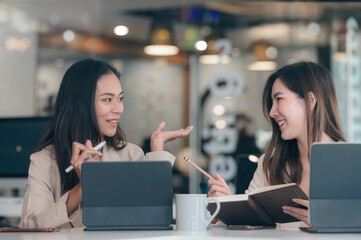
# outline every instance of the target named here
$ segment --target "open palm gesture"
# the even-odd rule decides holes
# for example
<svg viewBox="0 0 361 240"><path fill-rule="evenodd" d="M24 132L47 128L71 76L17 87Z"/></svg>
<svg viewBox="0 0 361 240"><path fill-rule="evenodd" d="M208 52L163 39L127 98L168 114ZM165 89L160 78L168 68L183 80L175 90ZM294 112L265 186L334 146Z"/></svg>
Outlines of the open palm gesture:
<svg viewBox="0 0 361 240"><path fill-rule="evenodd" d="M185 129L181 129L172 131L162 131L162 130L165 126L165 122L161 122L163 123L160 123L156 130L152 133L151 137L150 148L151 146L151 151L163 151L164 145L165 143L173 140L179 138L186 138L192 130L194 126L189 126Z"/></svg>

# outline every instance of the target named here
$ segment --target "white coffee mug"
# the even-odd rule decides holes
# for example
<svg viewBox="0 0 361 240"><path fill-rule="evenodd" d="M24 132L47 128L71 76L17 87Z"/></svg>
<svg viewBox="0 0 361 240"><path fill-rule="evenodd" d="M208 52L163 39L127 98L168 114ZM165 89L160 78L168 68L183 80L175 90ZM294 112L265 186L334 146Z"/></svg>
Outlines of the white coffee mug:
<svg viewBox="0 0 361 240"><path fill-rule="evenodd" d="M195 230L195 231L200 230L207 230L211 222L215 217L218 213L220 209L220 204L218 199L212 198L207 198L207 194L176 194L176 230L184 231ZM207 219L207 206L210 201L215 201L217 207L215 212Z"/></svg>

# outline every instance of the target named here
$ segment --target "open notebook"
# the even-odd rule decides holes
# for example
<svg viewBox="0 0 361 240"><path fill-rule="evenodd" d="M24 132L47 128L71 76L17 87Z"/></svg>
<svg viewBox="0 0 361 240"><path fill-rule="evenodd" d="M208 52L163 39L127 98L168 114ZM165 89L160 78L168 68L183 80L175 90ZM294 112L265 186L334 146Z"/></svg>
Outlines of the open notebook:
<svg viewBox="0 0 361 240"><path fill-rule="evenodd" d="M298 221L299 220L287 214L283 213L282 206L288 205L289 206L303 207L293 202L292 198L308 199L307 195L305 194L297 184L293 183L288 184L275 185L262 188L256 189L249 194L241 194L218 197L217 198L221 203L221 209L216 217L228 225L273 225L276 223L284 223ZM212 214L215 210L215 203L210 203L208 209Z"/></svg>

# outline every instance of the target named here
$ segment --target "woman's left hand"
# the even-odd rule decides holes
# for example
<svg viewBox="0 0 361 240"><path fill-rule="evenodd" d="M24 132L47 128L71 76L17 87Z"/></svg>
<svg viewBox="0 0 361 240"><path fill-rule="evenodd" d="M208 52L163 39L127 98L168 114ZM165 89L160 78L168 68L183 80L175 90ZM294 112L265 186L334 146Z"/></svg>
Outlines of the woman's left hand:
<svg viewBox="0 0 361 240"><path fill-rule="evenodd" d="M189 126L185 129L181 129L173 131L162 131L162 130L165 126L165 122L161 122L163 123L160 123L156 130L152 133L151 137L150 148L151 146L151 151L163 151L164 145L165 143L173 140L177 138L184 137L182 138L188 137L189 133L193 130L193 126Z"/></svg>
<svg viewBox="0 0 361 240"><path fill-rule="evenodd" d="M310 225L308 221L308 211L309 201L307 200L301 199L295 198L297 199L292 199L292 201L303 206L307 208L307 209L300 208L296 207L287 206L283 206L283 212L292 216L309 225Z"/></svg>

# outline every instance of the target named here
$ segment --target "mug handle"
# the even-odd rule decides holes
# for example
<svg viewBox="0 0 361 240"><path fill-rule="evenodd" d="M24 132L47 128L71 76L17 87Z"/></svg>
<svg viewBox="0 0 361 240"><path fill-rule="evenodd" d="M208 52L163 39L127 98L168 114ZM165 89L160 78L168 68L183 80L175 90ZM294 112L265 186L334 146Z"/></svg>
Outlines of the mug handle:
<svg viewBox="0 0 361 240"><path fill-rule="evenodd" d="M220 210L220 206L221 208L219 200L215 198L207 198L207 205L208 205L210 201L215 201L215 202L217 206L217 207L215 211L211 216L208 220L207 218L207 226L209 226L211 222L216 216L219 212Z"/></svg>

